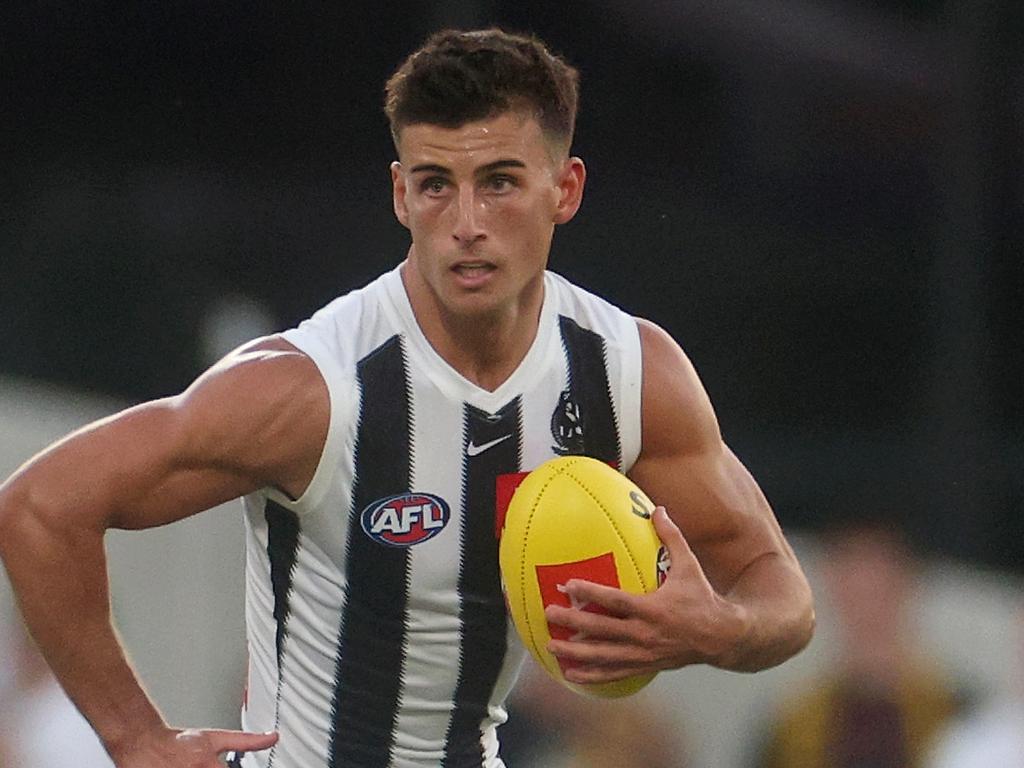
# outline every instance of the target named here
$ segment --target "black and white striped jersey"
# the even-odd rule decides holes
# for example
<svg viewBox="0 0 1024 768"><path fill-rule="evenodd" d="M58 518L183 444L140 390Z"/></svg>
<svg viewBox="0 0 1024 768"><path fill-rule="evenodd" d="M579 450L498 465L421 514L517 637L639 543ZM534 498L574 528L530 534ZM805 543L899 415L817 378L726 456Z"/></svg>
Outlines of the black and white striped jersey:
<svg viewBox="0 0 1024 768"><path fill-rule="evenodd" d="M294 502L269 489L246 497L247 573L246 613L250 664L243 728L254 731L279 730L280 740L271 751L242 757L244 768L501 768L496 729L506 718L504 704L525 653L505 612L497 561L496 510L509 478L559 454L587 454L628 469L639 455L641 363L639 334L633 317L548 271L538 334L518 369L492 393L462 377L436 353L418 327L397 268L363 288L335 300L283 337L314 359L328 386L331 411L329 430L315 476L302 497Z"/></svg>

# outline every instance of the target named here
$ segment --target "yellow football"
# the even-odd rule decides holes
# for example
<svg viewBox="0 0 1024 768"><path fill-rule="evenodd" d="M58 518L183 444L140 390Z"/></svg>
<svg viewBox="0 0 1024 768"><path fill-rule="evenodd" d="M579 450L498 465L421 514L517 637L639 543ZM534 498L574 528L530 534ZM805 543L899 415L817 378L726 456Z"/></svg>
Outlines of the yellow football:
<svg viewBox="0 0 1024 768"><path fill-rule="evenodd" d="M551 637L568 638L571 632L559 626L549 626L544 615L545 606L554 603L571 606L563 585L571 578L585 579L639 594L651 592L658 588L667 570L667 557L650 518L655 506L635 483L607 464L587 457L569 456L549 460L525 476L514 493L505 513L499 547L499 563L510 615L527 650L554 679L578 692L604 697L619 697L637 692L655 676L651 673L611 683L580 685L565 681L559 661L546 648ZM600 607L583 605L575 608L598 611Z"/></svg>

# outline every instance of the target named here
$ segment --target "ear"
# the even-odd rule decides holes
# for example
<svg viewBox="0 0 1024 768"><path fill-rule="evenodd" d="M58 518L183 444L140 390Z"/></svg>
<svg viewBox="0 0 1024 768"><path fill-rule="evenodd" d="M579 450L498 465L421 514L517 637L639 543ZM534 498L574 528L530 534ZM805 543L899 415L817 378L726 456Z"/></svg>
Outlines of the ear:
<svg viewBox="0 0 1024 768"><path fill-rule="evenodd" d="M393 206L396 217L401 224L409 229L409 215L406 203L406 196L407 188L405 178L400 161L393 161L390 166L391 175L393 190Z"/></svg>
<svg viewBox="0 0 1024 768"><path fill-rule="evenodd" d="M558 181L559 197L554 213L553 220L555 224L564 224L573 218L581 205L586 176L586 170L583 161L578 157L568 157L564 164Z"/></svg>

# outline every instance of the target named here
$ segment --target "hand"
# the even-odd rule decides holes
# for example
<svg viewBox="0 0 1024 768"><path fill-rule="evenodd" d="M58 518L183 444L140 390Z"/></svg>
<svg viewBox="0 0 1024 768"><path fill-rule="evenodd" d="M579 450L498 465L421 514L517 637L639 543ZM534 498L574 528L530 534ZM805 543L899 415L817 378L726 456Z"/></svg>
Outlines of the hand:
<svg viewBox="0 0 1024 768"><path fill-rule="evenodd" d="M654 528L667 548L671 564L666 580L655 592L640 595L582 580L569 580L565 586L573 606L599 605L607 614L556 605L547 606L545 613L548 622L571 629L573 640L550 640L548 650L562 661L566 681L582 684L610 682L641 674L698 663L716 663L743 636L745 625L741 609L716 593L681 532L663 508L658 506L653 513Z"/></svg>
<svg viewBox="0 0 1024 768"><path fill-rule="evenodd" d="M230 751L245 752L266 750L278 741L277 733L250 733L239 731L204 729L177 729L165 728L139 739L123 754L114 757L117 768L224 768L220 756Z"/></svg>

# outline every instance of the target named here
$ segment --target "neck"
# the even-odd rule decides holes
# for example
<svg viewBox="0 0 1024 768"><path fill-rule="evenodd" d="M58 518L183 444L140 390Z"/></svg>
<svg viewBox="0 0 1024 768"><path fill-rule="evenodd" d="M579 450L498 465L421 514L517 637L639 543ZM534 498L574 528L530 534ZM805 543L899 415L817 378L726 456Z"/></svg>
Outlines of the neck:
<svg viewBox="0 0 1024 768"><path fill-rule="evenodd" d="M494 391L514 372L529 351L537 332L544 293L542 275L510 304L484 313L460 314L445 307L434 293L419 277L408 261L401 268L402 279L417 323L434 350L453 368L468 380L487 391Z"/></svg>

